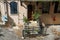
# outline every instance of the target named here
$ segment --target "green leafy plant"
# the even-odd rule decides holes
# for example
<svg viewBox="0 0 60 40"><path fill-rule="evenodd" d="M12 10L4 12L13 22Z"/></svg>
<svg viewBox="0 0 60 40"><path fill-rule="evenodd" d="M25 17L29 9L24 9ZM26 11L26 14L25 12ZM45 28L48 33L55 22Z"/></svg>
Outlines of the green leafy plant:
<svg viewBox="0 0 60 40"><path fill-rule="evenodd" d="M28 21L28 20L24 15L23 20L26 24Z"/></svg>
<svg viewBox="0 0 60 40"><path fill-rule="evenodd" d="M30 33L29 30L25 30L25 32L29 34Z"/></svg>
<svg viewBox="0 0 60 40"><path fill-rule="evenodd" d="M33 15L33 20L37 20L40 16L40 14L37 10Z"/></svg>

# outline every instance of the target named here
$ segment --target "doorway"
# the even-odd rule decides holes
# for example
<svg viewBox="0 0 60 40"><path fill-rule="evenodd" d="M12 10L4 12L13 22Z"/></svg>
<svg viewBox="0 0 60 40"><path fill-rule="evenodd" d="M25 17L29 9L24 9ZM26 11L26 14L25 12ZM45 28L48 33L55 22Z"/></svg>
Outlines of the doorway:
<svg viewBox="0 0 60 40"><path fill-rule="evenodd" d="M28 8L28 12L27 17L28 15L28 21L33 20L32 16L33 12L33 7L30 3L27 7Z"/></svg>

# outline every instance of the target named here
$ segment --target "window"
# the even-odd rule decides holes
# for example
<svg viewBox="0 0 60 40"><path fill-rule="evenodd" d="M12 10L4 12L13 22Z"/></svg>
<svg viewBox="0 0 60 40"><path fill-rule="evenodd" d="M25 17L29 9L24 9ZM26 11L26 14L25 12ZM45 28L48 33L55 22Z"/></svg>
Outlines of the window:
<svg viewBox="0 0 60 40"><path fill-rule="evenodd" d="M16 14L17 12L17 3L15 2L11 2L10 5L11 14Z"/></svg>
<svg viewBox="0 0 60 40"><path fill-rule="evenodd" d="M58 5L58 9L57 10L59 14L60 12L60 2Z"/></svg>
<svg viewBox="0 0 60 40"><path fill-rule="evenodd" d="M42 2L42 13L49 13L50 5L50 3L48 2Z"/></svg>
<svg viewBox="0 0 60 40"><path fill-rule="evenodd" d="M59 13L60 9L60 7L59 2L55 2L54 13Z"/></svg>
<svg viewBox="0 0 60 40"><path fill-rule="evenodd" d="M54 13L60 13L60 2L55 2Z"/></svg>

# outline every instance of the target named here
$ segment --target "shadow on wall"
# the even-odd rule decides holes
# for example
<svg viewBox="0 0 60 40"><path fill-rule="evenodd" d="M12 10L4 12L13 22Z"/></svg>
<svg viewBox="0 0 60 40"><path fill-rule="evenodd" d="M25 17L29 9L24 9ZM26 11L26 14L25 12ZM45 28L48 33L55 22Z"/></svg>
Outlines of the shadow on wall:
<svg viewBox="0 0 60 40"><path fill-rule="evenodd" d="M11 27L17 26L16 25L13 19L9 16L9 18L7 19L10 19L6 22L6 26Z"/></svg>
<svg viewBox="0 0 60 40"><path fill-rule="evenodd" d="M1 11L0 14L0 22L2 22L1 15Z"/></svg>

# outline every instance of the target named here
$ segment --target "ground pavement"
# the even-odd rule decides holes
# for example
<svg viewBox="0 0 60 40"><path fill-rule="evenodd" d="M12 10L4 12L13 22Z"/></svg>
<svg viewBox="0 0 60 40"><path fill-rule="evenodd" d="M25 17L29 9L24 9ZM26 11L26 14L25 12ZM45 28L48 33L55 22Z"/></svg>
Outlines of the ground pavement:
<svg viewBox="0 0 60 40"><path fill-rule="evenodd" d="M46 36L43 36L45 37L39 36L38 36L34 38L28 38L28 37L25 39L19 38L15 33L15 32L8 29L6 29L2 28L2 30L0 27L0 40L55 40L56 36L53 32L54 27L55 28L59 30L57 31L60 31L60 25L54 26L53 25L48 28L46 33L50 35ZM2 35L1 36L1 34L2 34ZM59 40L60 40L60 39L59 38Z"/></svg>
<svg viewBox="0 0 60 40"><path fill-rule="evenodd" d="M0 28L0 40L20 40L18 36L12 31L8 30L9 29Z"/></svg>

